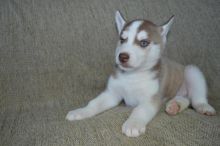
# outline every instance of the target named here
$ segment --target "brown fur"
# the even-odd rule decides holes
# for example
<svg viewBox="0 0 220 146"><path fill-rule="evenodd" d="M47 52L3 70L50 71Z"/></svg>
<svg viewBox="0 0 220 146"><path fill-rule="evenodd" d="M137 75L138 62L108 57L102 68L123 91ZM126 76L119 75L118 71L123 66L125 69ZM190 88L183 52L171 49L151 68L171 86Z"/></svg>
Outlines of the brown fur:
<svg viewBox="0 0 220 146"><path fill-rule="evenodd" d="M153 23L149 21L145 20L143 20L143 22L140 27L139 26L138 32L137 34L142 31L146 31L148 35L148 40L149 42L153 42L157 44L162 44L162 40L160 35L160 31L157 26L158 25L156 25ZM136 38L137 42L136 40L135 43L139 42L139 41L138 39L137 41L137 37Z"/></svg>
<svg viewBox="0 0 220 146"><path fill-rule="evenodd" d="M175 97L178 91L183 83L184 79L184 66L168 59L167 58L163 58L162 61L162 66L160 74L160 91L165 98L170 98Z"/></svg>
<svg viewBox="0 0 220 146"><path fill-rule="evenodd" d="M119 36L121 37L121 36L124 30L125 32L134 21L141 21L137 19L135 20L133 20L125 24L122 30L123 31L121 31Z"/></svg>
<svg viewBox="0 0 220 146"><path fill-rule="evenodd" d="M143 21L143 22L139 28L138 31L138 33L143 30L145 30L148 34L148 38L149 36L148 41L150 42L152 41L157 44L162 44L162 40L160 36L160 29L156 26L158 25L156 25L150 21L146 20L136 19L137 20L133 20L125 24L125 25L120 34L121 37L123 31L127 30L132 23L136 21ZM134 43L138 45L139 45L139 39L138 41L137 36Z"/></svg>
<svg viewBox="0 0 220 146"><path fill-rule="evenodd" d="M135 19L131 21L126 23L123 28L120 35L121 37L122 32L128 29L133 22L138 21L144 21L140 19Z"/></svg>
<svg viewBox="0 0 220 146"><path fill-rule="evenodd" d="M151 71L155 72L156 74L154 78L156 79L160 77L159 76L161 71L161 60L157 60L159 61L152 67Z"/></svg>

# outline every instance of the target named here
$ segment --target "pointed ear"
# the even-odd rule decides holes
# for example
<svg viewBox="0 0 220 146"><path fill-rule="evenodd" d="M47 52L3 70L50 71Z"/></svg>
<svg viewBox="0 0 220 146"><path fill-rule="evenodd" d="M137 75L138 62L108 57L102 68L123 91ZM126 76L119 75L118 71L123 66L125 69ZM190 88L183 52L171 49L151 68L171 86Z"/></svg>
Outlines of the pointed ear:
<svg viewBox="0 0 220 146"><path fill-rule="evenodd" d="M174 19L174 15L162 26L161 27L161 35L162 37L166 37L170 29L172 24L173 24Z"/></svg>
<svg viewBox="0 0 220 146"><path fill-rule="evenodd" d="M120 34L126 22L125 20L119 11L116 11L115 16L115 20L118 33L119 34Z"/></svg>

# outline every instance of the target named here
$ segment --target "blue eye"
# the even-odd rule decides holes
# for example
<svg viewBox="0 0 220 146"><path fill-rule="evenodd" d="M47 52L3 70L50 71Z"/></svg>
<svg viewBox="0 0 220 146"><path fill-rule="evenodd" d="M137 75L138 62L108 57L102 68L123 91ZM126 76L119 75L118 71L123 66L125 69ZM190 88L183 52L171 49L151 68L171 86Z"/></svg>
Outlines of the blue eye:
<svg viewBox="0 0 220 146"><path fill-rule="evenodd" d="M140 46L143 47L143 48L148 46L150 42L146 40L141 40L140 42Z"/></svg>

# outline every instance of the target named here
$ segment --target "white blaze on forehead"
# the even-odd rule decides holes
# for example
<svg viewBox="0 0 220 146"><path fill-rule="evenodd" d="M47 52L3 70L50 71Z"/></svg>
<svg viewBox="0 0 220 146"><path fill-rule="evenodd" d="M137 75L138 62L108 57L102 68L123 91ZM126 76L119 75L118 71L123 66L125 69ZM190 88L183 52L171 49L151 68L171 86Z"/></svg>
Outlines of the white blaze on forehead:
<svg viewBox="0 0 220 146"><path fill-rule="evenodd" d="M137 36L137 39L140 40L147 39L148 37L148 35L146 31L143 30L139 32Z"/></svg>
<svg viewBox="0 0 220 146"><path fill-rule="evenodd" d="M135 40L136 34L137 36L138 29L141 25L143 22L144 21L135 21L132 23L131 24L128 28L127 30L128 34L128 42L129 44L133 44L133 43Z"/></svg>

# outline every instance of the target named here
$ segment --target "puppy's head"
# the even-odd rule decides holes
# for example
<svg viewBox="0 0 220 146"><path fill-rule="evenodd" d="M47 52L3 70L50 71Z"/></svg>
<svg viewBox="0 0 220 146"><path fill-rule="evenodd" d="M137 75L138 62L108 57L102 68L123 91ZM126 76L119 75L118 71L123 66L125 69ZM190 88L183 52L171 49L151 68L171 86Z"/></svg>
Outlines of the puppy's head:
<svg viewBox="0 0 220 146"><path fill-rule="evenodd" d="M126 22L124 18L122 16L119 11L117 11L115 17L116 25L119 36L119 40L117 44L116 52L115 57L116 55L116 63L120 69L124 70L125 71L129 71L134 70L140 68L144 68L149 69L153 67L157 63L161 56L161 54L165 46L166 42L166 38L171 25L173 22L173 17L170 18L168 22L164 25L162 26L158 26L151 22L146 20L135 20L128 22Z"/></svg>

